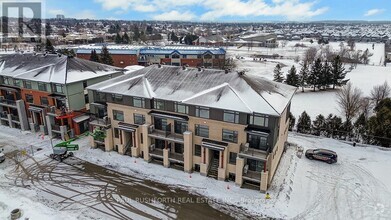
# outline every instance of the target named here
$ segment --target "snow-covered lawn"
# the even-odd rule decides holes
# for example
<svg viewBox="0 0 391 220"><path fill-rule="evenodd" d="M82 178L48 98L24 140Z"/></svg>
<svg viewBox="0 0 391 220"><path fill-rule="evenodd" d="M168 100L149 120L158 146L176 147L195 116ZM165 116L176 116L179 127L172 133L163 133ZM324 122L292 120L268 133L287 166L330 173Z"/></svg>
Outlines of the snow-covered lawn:
<svg viewBox="0 0 391 220"><path fill-rule="evenodd" d="M264 200L264 194L254 190L236 187L233 182L224 182L204 177L196 173L189 174L178 170L166 168L158 164L146 163L143 159L120 155L114 152L104 152L98 149L89 149L86 138L79 139L77 143L82 147L75 154L75 156L99 165L127 174L179 187L215 200L239 207L256 216L266 216L278 218L311 219L389 219L391 215L391 176L387 174L387 170L391 165L391 151L385 151L375 148L369 148L353 147L335 140L324 138L299 136L293 133L289 135L289 142L297 144L305 149L322 147L336 151L339 157L338 163L331 165L316 161L310 161L304 157L300 158L296 156L296 146L289 147L283 156L269 191L272 199ZM0 164L0 219L6 218L11 210L17 207L22 208L26 217L41 219L60 219L65 216L69 219L75 219L79 210L73 212L61 210L61 205L48 201L37 199L35 191L28 188L22 188L13 185L13 180L4 177L11 172L10 163ZM6 127L0 126L0 144L5 146L5 151L9 152L16 148L23 149L31 145L35 148L40 147L44 149L35 153L35 158L41 158L50 153L50 142L47 136L43 141L37 134L33 134Z"/></svg>

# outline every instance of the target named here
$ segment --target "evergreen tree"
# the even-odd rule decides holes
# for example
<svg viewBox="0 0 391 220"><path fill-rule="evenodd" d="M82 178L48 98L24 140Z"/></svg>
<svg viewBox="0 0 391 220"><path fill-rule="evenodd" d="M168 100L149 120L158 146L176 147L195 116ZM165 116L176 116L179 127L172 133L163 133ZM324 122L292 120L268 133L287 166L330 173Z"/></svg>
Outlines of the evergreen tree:
<svg viewBox="0 0 391 220"><path fill-rule="evenodd" d="M274 72L274 81L279 82L283 82L284 80L283 74L282 73L280 64L277 64L273 72Z"/></svg>
<svg viewBox="0 0 391 220"><path fill-rule="evenodd" d="M319 80L322 73L322 63L319 57L312 66L307 82L308 84L313 86L314 90L314 92L319 84Z"/></svg>
<svg viewBox="0 0 391 220"><path fill-rule="evenodd" d="M302 67L299 73L299 83L302 88L302 92L304 92L304 87L305 87L308 80L308 78L309 72L307 63L305 62Z"/></svg>
<svg viewBox="0 0 391 220"><path fill-rule="evenodd" d="M50 36L51 35L53 31L49 22L45 24L45 36Z"/></svg>
<svg viewBox="0 0 391 220"><path fill-rule="evenodd" d="M333 85L333 89L335 89L335 86L339 86L341 85L341 81L345 79L346 74L345 69L339 55L338 55L333 59L332 64L330 69L332 77L332 81L331 84Z"/></svg>
<svg viewBox="0 0 391 220"><path fill-rule="evenodd" d="M330 66L327 61L323 64L322 69L322 71L319 78L318 87L319 89L323 87L323 89L324 89L330 85L332 81L332 76Z"/></svg>
<svg viewBox="0 0 391 220"><path fill-rule="evenodd" d="M291 112L289 112L289 116L288 116L290 121L289 122L289 126L288 130L291 131L292 131L295 125L296 119Z"/></svg>
<svg viewBox="0 0 391 220"><path fill-rule="evenodd" d="M391 100L390 98L386 98L379 102L379 103L375 108L374 110L376 114L369 119L368 124L368 130L369 134L373 136L373 143L375 144L379 144L384 147L391 147Z"/></svg>
<svg viewBox="0 0 391 220"><path fill-rule="evenodd" d="M105 45L102 49L100 57L101 63L109 65L113 65L113 63L114 63L112 58L109 52L107 47Z"/></svg>
<svg viewBox="0 0 391 220"><path fill-rule="evenodd" d="M178 36L175 36L177 35L173 32L175 31L172 31L170 37L170 39L174 42L178 42L179 38L178 40Z"/></svg>
<svg viewBox="0 0 391 220"><path fill-rule="evenodd" d="M324 131L326 128L326 121L325 117L321 114L319 114L313 122L313 127L312 125L314 135L315 135L319 136L323 130Z"/></svg>
<svg viewBox="0 0 391 220"><path fill-rule="evenodd" d="M361 136L364 140L366 139L365 136L367 133L367 121L366 117L364 113L362 113L358 118L354 124L354 128L356 133Z"/></svg>
<svg viewBox="0 0 391 220"><path fill-rule="evenodd" d="M300 83L299 81L299 77L296 71L296 69L294 65L293 65L289 71L288 72L286 82L287 84L292 86L299 87Z"/></svg>
<svg viewBox="0 0 391 220"><path fill-rule="evenodd" d="M141 37L138 26L136 25L134 29L134 33L133 38L134 41L139 41L140 39L140 35Z"/></svg>
<svg viewBox="0 0 391 220"><path fill-rule="evenodd" d="M118 32L115 38L115 43L117 44L121 44L122 43L122 39L119 33Z"/></svg>
<svg viewBox="0 0 391 220"><path fill-rule="evenodd" d="M342 118L335 116L334 116L331 114L327 117L326 122L327 136L330 137L330 136L333 137L339 134L339 133L342 129Z"/></svg>
<svg viewBox="0 0 391 220"><path fill-rule="evenodd" d="M54 52L55 48L54 47L49 39L46 39L46 42L45 47L46 51L50 52Z"/></svg>
<svg viewBox="0 0 391 220"><path fill-rule="evenodd" d="M76 55L73 49L61 49L57 51L58 53L71 57L75 57Z"/></svg>
<svg viewBox="0 0 391 220"><path fill-rule="evenodd" d="M122 43L126 44L130 44L131 43L129 35L128 35L126 31L122 37Z"/></svg>
<svg viewBox="0 0 391 220"><path fill-rule="evenodd" d="M309 133L311 129L311 119L309 115L304 111L299 117L297 127L297 132L302 133Z"/></svg>
<svg viewBox="0 0 391 220"><path fill-rule="evenodd" d="M92 50L91 53L90 57L90 61L96 62L100 62L100 59L96 51L97 50Z"/></svg>

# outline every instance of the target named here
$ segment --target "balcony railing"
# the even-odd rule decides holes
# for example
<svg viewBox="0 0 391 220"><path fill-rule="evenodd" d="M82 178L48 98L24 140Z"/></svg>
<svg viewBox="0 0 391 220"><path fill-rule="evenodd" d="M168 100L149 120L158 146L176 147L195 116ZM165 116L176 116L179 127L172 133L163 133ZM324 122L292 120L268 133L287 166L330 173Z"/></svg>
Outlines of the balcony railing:
<svg viewBox="0 0 391 220"><path fill-rule="evenodd" d="M103 117L105 118L97 118L93 119L88 123L91 125L99 126L104 127L109 127L111 124L111 122L109 118L107 117Z"/></svg>
<svg viewBox="0 0 391 220"><path fill-rule="evenodd" d="M8 121L8 113L4 112L1 112L0 114L0 118L7 119Z"/></svg>
<svg viewBox="0 0 391 220"><path fill-rule="evenodd" d="M11 115L11 119L14 121L18 121L19 123L19 116L15 115Z"/></svg>
<svg viewBox="0 0 391 220"><path fill-rule="evenodd" d="M248 165L245 165L244 169L243 170L243 178L246 179L258 182L260 182L261 178L261 172L248 170Z"/></svg>
<svg viewBox="0 0 391 220"><path fill-rule="evenodd" d="M182 134L171 133L171 124L168 124L165 130L161 130L155 129L154 125L151 125L148 130L148 135L151 137L160 139L165 140L172 141L178 143L182 143L183 145L184 139Z"/></svg>
<svg viewBox="0 0 391 220"><path fill-rule="evenodd" d="M250 157L254 159L260 159L265 160L267 159L268 151L268 147L266 150L262 150L249 147L249 143L245 143L247 144L241 144L240 149L240 155L247 157Z"/></svg>
<svg viewBox="0 0 391 220"><path fill-rule="evenodd" d="M5 99L4 97L0 97L0 104L1 104L5 105L3 104L10 106L16 106L16 101L14 100Z"/></svg>

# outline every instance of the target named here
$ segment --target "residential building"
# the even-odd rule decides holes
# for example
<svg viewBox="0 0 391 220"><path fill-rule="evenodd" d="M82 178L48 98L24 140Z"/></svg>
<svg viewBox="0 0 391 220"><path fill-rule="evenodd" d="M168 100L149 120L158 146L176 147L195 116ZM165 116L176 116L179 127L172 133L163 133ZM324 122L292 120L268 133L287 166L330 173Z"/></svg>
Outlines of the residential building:
<svg viewBox="0 0 391 220"><path fill-rule="evenodd" d="M222 70L198 68L191 68L161 65L152 65L143 69L88 87L91 114L96 115L98 119L90 123L92 131L106 134L97 138L90 137L91 145L107 151L116 151L121 154L144 158L148 162L153 161L161 163L166 167L175 166L187 172L197 171L203 175L222 180L232 180L241 186L245 183L255 184L262 191L266 191L275 173L287 139L289 120L290 102L297 88L267 80L255 74L231 72Z"/></svg>
<svg viewBox="0 0 391 220"><path fill-rule="evenodd" d="M122 68L133 65L141 65L146 66L152 64L163 64L177 66L187 65L191 67L200 67L202 66L210 68L223 68L225 63L225 57L226 51L221 48L204 47L194 46L177 46L155 47L134 46L126 45L108 45L107 47L113 59L114 63L113 65ZM103 45L89 45L87 46L82 46L77 49L77 57L85 59L90 59L91 50L95 50L99 55Z"/></svg>
<svg viewBox="0 0 391 220"><path fill-rule="evenodd" d="M93 62L82 59L53 54L18 54L7 55L0 58L0 101L1 123L12 127L16 127L25 130L31 129L34 132L39 132L64 139L70 136L76 135L88 130L88 125L89 115L85 114L89 108L86 87L122 74L122 69Z"/></svg>
<svg viewBox="0 0 391 220"><path fill-rule="evenodd" d="M193 45L198 45L215 46L225 46L228 41L229 40L220 35L212 35L210 36L201 36L197 39L193 41Z"/></svg>
<svg viewBox="0 0 391 220"><path fill-rule="evenodd" d="M260 47L266 47L273 48L278 47L277 36L276 34L272 33L253 33L255 34L250 34L241 36L237 39L230 42L231 45L240 46Z"/></svg>

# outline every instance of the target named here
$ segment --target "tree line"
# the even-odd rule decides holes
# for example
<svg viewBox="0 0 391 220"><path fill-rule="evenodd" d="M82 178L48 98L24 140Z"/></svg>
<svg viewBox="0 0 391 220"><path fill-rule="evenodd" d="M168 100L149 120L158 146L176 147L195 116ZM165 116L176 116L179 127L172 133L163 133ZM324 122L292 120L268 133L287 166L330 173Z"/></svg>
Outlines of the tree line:
<svg viewBox="0 0 391 220"><path fill-rule="evenodd" d="M319 58L314 61L314 63L310 63L304 62L299 72L297 70L295 66L293 65L288 72L285 78L280 64L277 64L274 70L274 81L279 82L284 82L289 85L297 87L301 87L304 93L304 88L309 87L313 88L313 91L317 90L323 90L331 87L334 89L338 86L344 85L349 80L345 80L345 78L347 73L339 55L338 55L333 58L331 62L327 61L324 62Z"/></svg>
<svg viewBox="0 0 391 220"><path fill-rule="evenodd" d="M391 147L391 88L386 81L383 85L374 86L369 97L363 97L360 89L356 88L350 83L343 87L337 94L337 102L344 116L344 120L340 117L331 114L326 117L318 114L313 122L310 117L305 111L299 116L296 127L297 132L340 139L349 140L362 143L378 145L385 147ZM290 131L295 128L296 119L291 113L289 116L291 120L289 127Z"/></svg>
<svg viewBox="0 0 391 220"><path fill-rule="evenodd" d="M103 46L100 54L97 53L96 50L92 50L90 56L90 61L101 63L108 65L113 65L114 63L114 62L110 53L109 52L108 48L105 46Z"/></svg>

